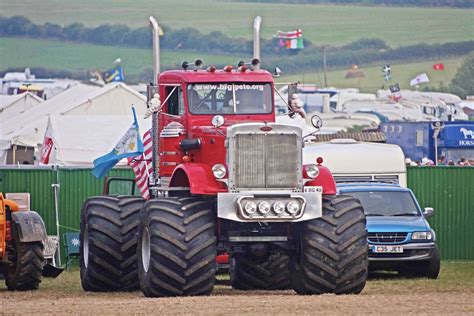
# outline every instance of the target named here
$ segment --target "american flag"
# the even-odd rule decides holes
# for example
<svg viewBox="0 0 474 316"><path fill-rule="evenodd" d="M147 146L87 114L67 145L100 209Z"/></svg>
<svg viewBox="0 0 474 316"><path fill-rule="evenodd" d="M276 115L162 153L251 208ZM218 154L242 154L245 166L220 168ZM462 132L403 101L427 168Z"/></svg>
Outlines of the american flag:
<svg viewBox="0 0 474 316"><path fill-rule="evenodd" d="M135 174L136 184L140 191L143 198L147 199L150 197L149 192L148 181L149 175L152 171L152 162L151 164L152 156L152 145L151 128L143 135L144 153L138 156L128 158L128 163L132 168Z"/></svg>

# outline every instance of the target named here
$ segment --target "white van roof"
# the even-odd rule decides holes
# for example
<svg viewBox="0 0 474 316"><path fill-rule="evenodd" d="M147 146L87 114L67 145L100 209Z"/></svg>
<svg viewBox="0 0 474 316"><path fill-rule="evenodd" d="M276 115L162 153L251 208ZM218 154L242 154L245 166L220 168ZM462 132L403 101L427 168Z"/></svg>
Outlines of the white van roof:
<svg viewBox="0 0 474 316"><path fill-rule="evenodd" d="M363 142L359 142L352 139L335 139L329 142L305 144L303 151L303 164L316 163L316 157L322 157L324 161L323 164L334 174L366 174L389 173L406 173L405 158L401 149L398 145L386 144Z"/></svg>

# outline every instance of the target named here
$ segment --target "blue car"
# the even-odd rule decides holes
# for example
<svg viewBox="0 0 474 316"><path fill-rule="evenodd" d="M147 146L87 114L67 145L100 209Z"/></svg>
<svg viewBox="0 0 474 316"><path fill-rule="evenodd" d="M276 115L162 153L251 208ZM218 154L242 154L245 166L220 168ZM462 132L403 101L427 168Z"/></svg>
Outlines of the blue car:
<svg viewBox="0 0 474 316"><path fill-rule="evenodd" d="M350 195L360 200L363 206L367 220L369 251L369 270L394 270L407 277L425 277L437 279L440 268L440 258L436 243L436 235L426 219L434 214L433 208L426 208L422 211L412 191L394 184L372 183L337 184L339 194Z"/></svg>

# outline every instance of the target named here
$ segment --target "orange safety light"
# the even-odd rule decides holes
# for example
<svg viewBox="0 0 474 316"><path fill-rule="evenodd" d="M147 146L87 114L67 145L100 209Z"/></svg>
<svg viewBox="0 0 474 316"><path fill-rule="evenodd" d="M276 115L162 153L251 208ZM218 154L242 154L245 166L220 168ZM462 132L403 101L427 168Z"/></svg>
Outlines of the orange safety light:
<svg viewBox="0 0 474 316"><path fill-rule="evenodd" d="M209 72L213 73L217 70L216 69L215 65L212 65L208 67L207 70Z"/></svg>

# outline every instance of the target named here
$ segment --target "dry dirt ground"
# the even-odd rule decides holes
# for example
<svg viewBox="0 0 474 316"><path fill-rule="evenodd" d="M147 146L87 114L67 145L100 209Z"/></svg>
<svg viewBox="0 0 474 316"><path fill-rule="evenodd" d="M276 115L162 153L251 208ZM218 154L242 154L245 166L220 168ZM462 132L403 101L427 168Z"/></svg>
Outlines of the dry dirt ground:
<svg viewBox="0 0 474 316"><path fill-rule="evenodd" d="M311 296L300 296L291 291L254 291L246 292L233 290L229 286L221 285L216 286L213 295L208 297L165 298L144 298L141 292L121 293L86 293L81 290L78 270L65 272L56 279L45 279L42 283L39 291L10 293L2 284L0 288L0 314L4 315L20 314L27 315L31 314L60 315L75 314L88 315L139 315L143 314L206 315L264 315L369 314L435 314L474 315L474 262L443 263L441 274L439 280L413 279L401 279L392 275L378 275L371 277L362 294L342 296L331 295Z"/></svg>

